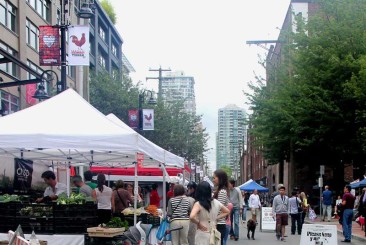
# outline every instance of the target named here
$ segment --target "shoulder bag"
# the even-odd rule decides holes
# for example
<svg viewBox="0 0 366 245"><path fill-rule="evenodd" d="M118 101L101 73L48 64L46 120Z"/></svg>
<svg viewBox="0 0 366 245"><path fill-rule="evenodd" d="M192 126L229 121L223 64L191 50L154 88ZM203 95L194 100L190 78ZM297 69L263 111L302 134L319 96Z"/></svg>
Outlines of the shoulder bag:
<svg viewBox="0 0 366 245"><path fill-rule="evenodd" d="M303 212L303 208L302 207L298 201L298 199L299 198L295 197L296 198L296 202L298 210L298 213L302 213Z"/></svg>
<svg viewBox="0 0 366 245"><path fill-rule="evenodd" d="M165 241L171 241L171 235L169 231L170 229L170 219L167 214L167 216L161 221L160 225L156 234L156 238L160 241L164 240ZM172 215L182 201L183 197L182 197L180 201L177 205L172 211ZM165 240L164 238L165 236Z"/></svg>
<svg viewBox="0 0 366 245"><path fill-rule="evenodd" d="M209 241L209 245L221 245L221 233L217 230L216 225L216 223L212 223L209 212L207 212L208 216L208 220L210 225L209 229L210 235Z"/></svg>

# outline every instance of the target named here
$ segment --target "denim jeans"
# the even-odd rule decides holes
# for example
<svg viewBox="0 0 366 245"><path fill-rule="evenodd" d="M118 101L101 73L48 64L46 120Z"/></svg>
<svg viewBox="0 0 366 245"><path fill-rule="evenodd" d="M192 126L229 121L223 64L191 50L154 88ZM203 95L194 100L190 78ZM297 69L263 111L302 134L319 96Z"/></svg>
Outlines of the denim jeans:
<svg viewBox="0 0 366 245"><path fill-rule="evenodd" d="M352 230L352 225L353 209L345 209L343 213L343 219L342 224L343 230L343 234L346 240L351 240Z"/></svg>
<svg viewBox="0 0 366 245"><path fill-rule="evenodd" d="M242 220L245 221L246 221L246 218L247 206L245 206L243 207L242 216Z"/></svg>
<svg viewBox="0 0 366 245"><path fill-rule="evenodd" d="M236 238L239 238L239 222L240 212L239 208L233 208L231 211L230 217L231 219L231 226L230 235L232 235Z"/></svg>
<svg viewBox="0 0 366 245"><path fill-rule="evenodd" d="M230 225L226 225L226 233L224 237L222 238L223 242L223 245L226 245L227 244L227 240L230 232L231 226Z"/></svg>

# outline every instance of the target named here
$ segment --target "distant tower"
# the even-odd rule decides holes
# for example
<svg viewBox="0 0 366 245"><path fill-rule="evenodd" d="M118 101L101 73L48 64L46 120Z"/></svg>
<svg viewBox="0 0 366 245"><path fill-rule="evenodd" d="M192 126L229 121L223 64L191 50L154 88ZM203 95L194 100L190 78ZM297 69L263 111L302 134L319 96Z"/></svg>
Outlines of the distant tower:
<svg viewBox="0 0 366 245"><path fill-rule="evenodd" d="M174 72L170 72L165 75L162 79L162 97L165 102L184 101L184 107L187 112L194 113L196 112L195 90L194 88L195 82L194 77L190 76L186 76L183 71L178 71Z"/></svg>
<svg viewBox="0 0 366 245"><path fill-rule="evenodd" d="M228 165L233 171L233 177L238 177L237 174L239 171L240 151L243 147L244 138L246 131L245 125L245 121L246 113L244 109L232 104L230 104L223 108L219 109L218 114L218 132L216 138L216 159L217 169L224 165Z"/></svg>

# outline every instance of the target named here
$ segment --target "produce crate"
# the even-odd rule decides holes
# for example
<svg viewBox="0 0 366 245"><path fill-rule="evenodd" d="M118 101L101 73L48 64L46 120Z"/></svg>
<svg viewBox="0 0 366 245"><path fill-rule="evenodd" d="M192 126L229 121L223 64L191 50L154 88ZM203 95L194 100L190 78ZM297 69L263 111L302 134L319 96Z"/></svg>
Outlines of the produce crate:
<svg viewBox="0 0 366 245"><path fill-rule="evenodd" d="M87 230L89 237L113 237L124 234L125 228L111 228L93 227L89 227L91 228L87 228Z"/></svg>

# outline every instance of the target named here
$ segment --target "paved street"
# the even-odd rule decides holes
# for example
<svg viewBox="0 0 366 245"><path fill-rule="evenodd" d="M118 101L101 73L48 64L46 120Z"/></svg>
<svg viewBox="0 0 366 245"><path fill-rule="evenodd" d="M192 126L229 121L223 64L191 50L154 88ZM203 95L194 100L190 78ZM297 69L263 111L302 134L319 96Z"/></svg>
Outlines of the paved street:
<svg viewBox="0 0 366 245"><path fill-rule="evenodd" d="M279 244L284 243L282 242L277 240L274 232L261 232L258 226L255 235L255 241L251 240L249 241L246 236L247 232L246 225L242 224L240 228L240 236L239 241L228 240L228 245L250 244L261 245L268 245L272 243ZM289 235L286 239L286 243L289 244L300 244L300 236L298 235ZM364 245L366 241L359 241L354 239L350 244L359 245ZM338 244L342 244L340 241L344 239L343 236L338 234ZM286 227L287 234L290 234L290 226Z"/></svg>

